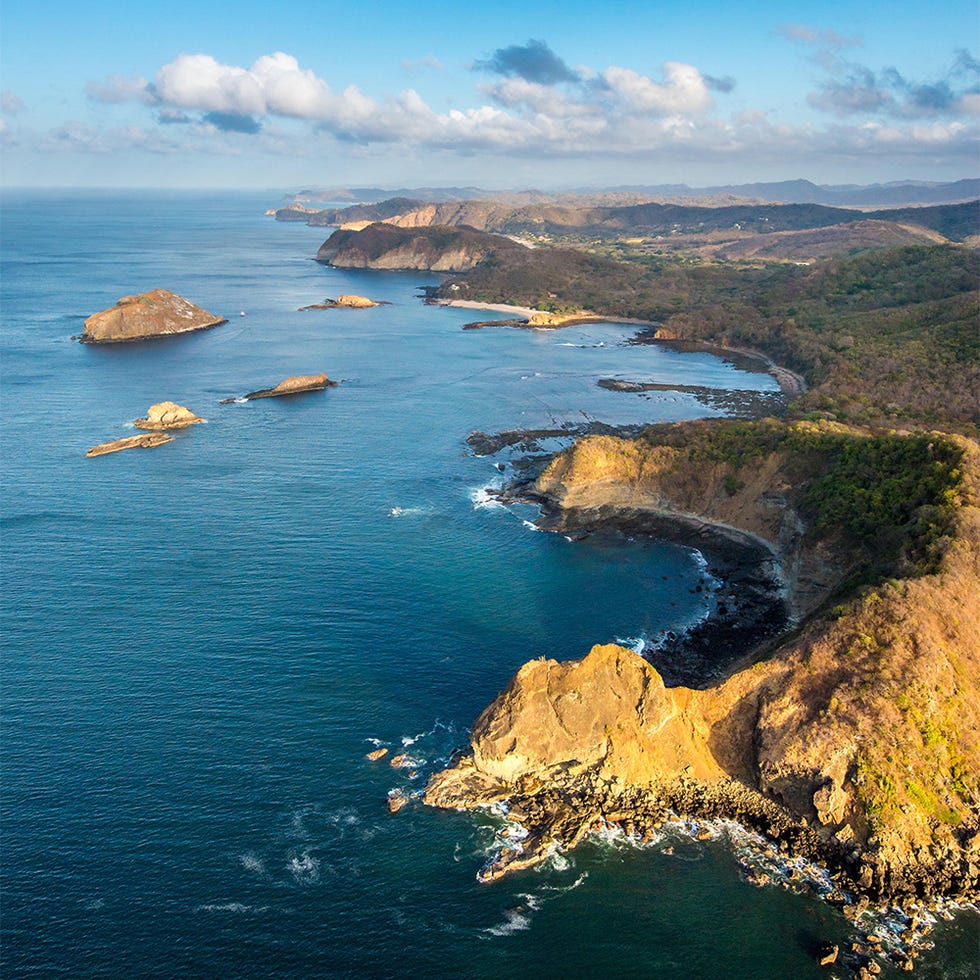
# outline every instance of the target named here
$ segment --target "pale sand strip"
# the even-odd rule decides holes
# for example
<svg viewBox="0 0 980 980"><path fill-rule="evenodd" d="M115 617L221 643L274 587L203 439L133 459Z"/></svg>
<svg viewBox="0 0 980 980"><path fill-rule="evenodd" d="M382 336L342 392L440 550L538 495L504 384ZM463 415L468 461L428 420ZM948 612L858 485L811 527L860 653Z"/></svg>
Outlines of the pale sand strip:
<svg viewBox="0 0 980 980"><path fill-rule="evenodd" d="M482 303L474 301L437 299L436 304L460 308L485 310L525 316L529 317L535 314L544 312L532 308L506 304L498 304Z"/></svg>

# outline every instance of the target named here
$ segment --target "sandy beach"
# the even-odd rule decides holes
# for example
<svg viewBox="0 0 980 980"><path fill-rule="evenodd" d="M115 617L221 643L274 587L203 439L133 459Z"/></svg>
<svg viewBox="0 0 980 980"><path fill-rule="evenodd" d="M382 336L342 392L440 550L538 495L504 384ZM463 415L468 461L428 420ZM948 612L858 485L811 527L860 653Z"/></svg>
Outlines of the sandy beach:
<svg viewBox="0 0 980 980"><path fill-rule="evenodd" d="M535 314L540 314L545 312L531 308L506 304L494 304L463 300L446 300L441 298L434 301L438 305L442 305L461 308L485 310L529 317Z"/></svg>

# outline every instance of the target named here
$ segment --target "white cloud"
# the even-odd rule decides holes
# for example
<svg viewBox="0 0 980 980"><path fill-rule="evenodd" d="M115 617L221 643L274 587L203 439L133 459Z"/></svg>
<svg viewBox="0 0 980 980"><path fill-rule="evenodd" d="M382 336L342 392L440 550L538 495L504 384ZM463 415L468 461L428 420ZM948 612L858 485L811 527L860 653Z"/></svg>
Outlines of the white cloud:
<svg viewBox="0 0 980 980"><path fill-rule="evenodd" d="M718 115L711 94L711 80L692 64L666 61L657 78L615 65L597 73L583 67L565 70L552 82L529 78L527 72L504 72L476 88L484 103L437 113L414 87L379 101L351 85L338 91L285 52L261 56L249 68L222 64L208 54L183 54L159 69L153 82L116 75L89 89L101 101L135 101L151 105L157 126L147 130L90 131L73 122L48 136L49 145L105 152L126 143L156 152L172 152L179 144L236 155L251 147L260 152L294 155L342 143L348 153L380 153L386 145L398 144L403 153L428 150L525 156L546 153L555 157L642 156L698 159L747 157L805 160L809 154L850 154L895 148L904 153L946 147L958 154L976 138L976 128L947 118L942 126L914 125L911 117L886 127L882 119L873 127L840 123L823 128L775 123L763 112L748 108L726 120ZM824 45L843 44L842 38L800 28L798 40ZM980 96L962 96L962 111L980 108ZM858 99L869 95L855 90L840 95ZM295 120L275 131L276 120ZM939 96L931 88L922 98Z"/></svg>
<svg viewBox="0 0 980 980"><path fill-rule="evenodd" d="M112 103L131 101L153 102L153 98L146 79L140 76L127 76L114 74L109 76L101 83L91 82L85 87L89 97L99 102Z"/></svg>
<svg viewBox="0 0 980 980"><path fill-rule="evenodd" d="M636 113L647 113L664 116L678 114L683 115L703 113L713 105L707 85L701 73L693 66L678 62L666 62L662 68L665 82L659 83L630 69L618 67L607 68L601 75L602 82L626 111Z"/></svg>

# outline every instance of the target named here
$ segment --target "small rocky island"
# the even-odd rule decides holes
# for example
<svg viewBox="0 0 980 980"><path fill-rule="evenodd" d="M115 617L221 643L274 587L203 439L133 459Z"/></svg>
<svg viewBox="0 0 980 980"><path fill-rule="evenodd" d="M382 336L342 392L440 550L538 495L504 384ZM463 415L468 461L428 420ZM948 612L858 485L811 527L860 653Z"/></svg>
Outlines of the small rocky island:
<svg viewBox="0 0 980 980"><path fill-rule="evenodd" d="M291 376L272 387L251 392L237 398L230 398L221 400L220 404L228 404L238 401L248 401L262 398L279 397L320 390L335 386L339 383L330 379L325 373L315 375Z"/></svg>
<svg viewBox="0 0 980 980"><path fill-rule="evenodd" d="M134 425L138 428L150 430L164 430L182 428L205 421L187 408L170 401L165 401L153 405L148 409L146 417L135 420Z"/></svg>
<svg viewBox="0 0 980 980"><path fill-rule="evenodd" d="M383 301L375 301L362 296L350 294L342 294L336 300L328 298L322 303L300 307L299 311L330 309L359 309L370 308L390 304Z"/></svg>
<svg viewBox="0 0 980 980"><path fill-rule="evenodd" d="M154 431L104 442L90 448L85 455L89 458L105 455L130 449L151 448L171 442L174 437L158 431Z"/></svg>
<svg viewBox="0 0 980 980"><path fill-rule="evenodd" d="M215 315L167 289L156 289L145 293L121 297L114 306L94 314L86 319L80 340L84 343L96 344L130 342L203 330L228 322L223 318Z"/></svg>

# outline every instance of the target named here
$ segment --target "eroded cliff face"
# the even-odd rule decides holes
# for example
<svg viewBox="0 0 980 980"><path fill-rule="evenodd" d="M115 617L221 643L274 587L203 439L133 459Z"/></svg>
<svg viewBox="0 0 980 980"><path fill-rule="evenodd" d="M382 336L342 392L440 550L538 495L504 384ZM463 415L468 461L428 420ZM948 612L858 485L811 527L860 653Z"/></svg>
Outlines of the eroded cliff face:
<svg viewBox="0 0 980 980"><path fill-rule="evenodd" d="M825 599L847 574L856 560L832 535L804 542L806 525L793 494L797 480L793 455L781 450L760 455L735 475L727 463L705 459L692 466L681 448L610 436L589 436L555 458L533 487L539 497L565 514L577 512L577 523L587 523L587 514L602 509L634 510L688 521L692 527L714 525L720 534L728 533L764 543L778 560L793 615L801 618Z"/></svg>
<svg viewBox="0 0 980 980"><path fill-rule="evenodd" d="M491 875L542 857L554 841L571 846L600 814L635 821L639 830L671 809L691 815L735 817L789 843L792 850L830 863L857 889L875 897L980 894L980 620L975 601L980 593L980 451L965 439L958 504L937 570L913 577L888 579L809 621L770 656L709 689L665 688L657 671L629 649L602 645L578 662L533 661L525 665L473 726L471 755L431 780L425 800L439 806L471 806L506 798L532 834L520 859L507 856ZM777 491L786 461L760 460L756 488L715 492L712 470L674 474L670 448L591 439L555 461L538 485L562 505L665 506L744 523L779 548L786 506L773 511L762 497Z"/></svg>
<svg viewBox="0 0 980 980"><path fill-rule="evenodd" d="M186 299L166 289L156 289L142 294L122 297L113 307L94 314L86 319L81 341L92 344L127 342L202 330L227 322L224 318L216 316Z"/></svg>

